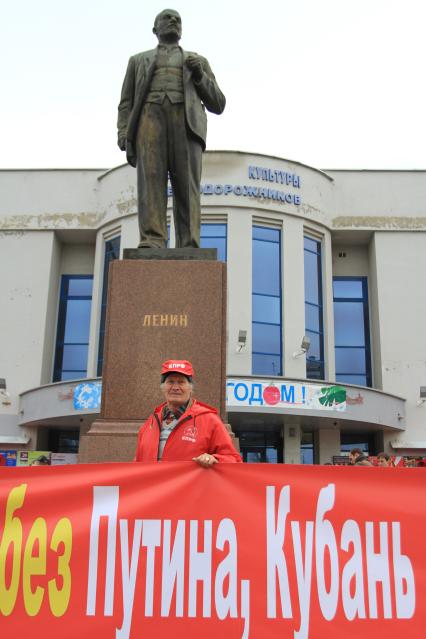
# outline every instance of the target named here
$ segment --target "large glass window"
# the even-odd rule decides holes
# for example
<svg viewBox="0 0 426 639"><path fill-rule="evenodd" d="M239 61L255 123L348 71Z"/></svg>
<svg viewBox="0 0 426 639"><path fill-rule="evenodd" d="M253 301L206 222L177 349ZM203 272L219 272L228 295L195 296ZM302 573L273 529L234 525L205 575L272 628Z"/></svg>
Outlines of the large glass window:
<svg viewBox="0 0 426 639"><path fill-rule="evenodd" d="M366 386L371 386L371 362L369 332L368 293L366 277L334 277L333 282L334 312L336 380L342 382Z"/></svg>
<svg viewBox="0 0 426 639"><path fill-rule="evenodd" d="M282 324L281 301L281 234L280 230L258 226L254 226L252 244L252 370L253 374L278 376L282 374Z"/></svg>
<svg viewBox="0 0 426 639"><path fill-rule="evenodd" d="M239 439L240 451L244 462L249 463L283 463L283 441L280 433L274 432L254 431L235 432Z"/></svg>
<svg viewBox="0 0 426 639"><path fill-rule="evenodd" d="M354 448L359 448L366 456L376 454L377 447L376 446L374 433L356 433L343 431L340 436L341 444L341 454L349 454L350 450Z"/></svg>
<svg viewBox="0 0 426 639"><path fill-rule="evenodd" d="M314 448L315 446L314 432L304 432L304 430L301 434L301 445L300 449L301 457L301 464L314 464L315 452Z"/></svg>
<svg viewBox="0 0 426 639"><path fill-rule="evenodd" d="M226 262L227 258L227 224L215 224L207 223L205 224L201 224L200 231L200 242L201 248L217 248L217 259L220 261Z"/></svg>
<svg viewBox="0 0 426 639"><path fill-rule="evenodd" d="M217 259L220 261L227 262L227 225L223 223L205 223L200 225L200 248L217 248ZM168 240L167 247L170 247L170 225L168 225Z"/></svg>
<svg viewBox="0 0 426 639"><path fill-rule="evenodd" d="M83 378L87 376L87 362L93 282L93 276L79 275L62 275L61 285L55 358L53 381L60 381Z"/></svg>
<svg viewBox="0 0 426 639"><path fill-rule="evenodd" d="M101 312L99 338L98 360L97 371L98 376L102 376L103 362L103 357L105 333L105 324L106 318L107 298L108 286L109 266L112 261L120 258L120 244L121 238L119 236L105 242L105 252L103 274L102 293Z"/></svg>
<svg viewBox="0 0 426 639"><path fill-rule="evenodd" d="M304 275L305 297L305 331L311 342L306 361L307 366L306 377L312 379L324 379L324 359L323 326L322 283L321 248L321 242L306 236L304 239Z"/></svg>
<svg viewBox="0 0 426 639"><path fill-rule="evenodd" d="M78 453L79 449L79 440L80 434L79 430L63 430L55 428L51 428L48 432L48 450L61 453Z"/></svg>

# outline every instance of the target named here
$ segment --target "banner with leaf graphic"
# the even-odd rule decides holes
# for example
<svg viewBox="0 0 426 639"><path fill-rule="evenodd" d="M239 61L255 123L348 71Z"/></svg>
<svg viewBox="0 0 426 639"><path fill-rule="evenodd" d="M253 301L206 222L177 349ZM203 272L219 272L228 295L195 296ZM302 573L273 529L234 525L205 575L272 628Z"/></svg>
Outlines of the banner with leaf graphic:
<svg viewBox="0 0 426 639"><path fill-rule="evenodd" d="M227 407L261 405L265 406L288 407L318 411L323 410L346 411L346 388L338 385L305 384L301 382L273 382L266 380L236 379L228 379L227 386Z"/></svg>

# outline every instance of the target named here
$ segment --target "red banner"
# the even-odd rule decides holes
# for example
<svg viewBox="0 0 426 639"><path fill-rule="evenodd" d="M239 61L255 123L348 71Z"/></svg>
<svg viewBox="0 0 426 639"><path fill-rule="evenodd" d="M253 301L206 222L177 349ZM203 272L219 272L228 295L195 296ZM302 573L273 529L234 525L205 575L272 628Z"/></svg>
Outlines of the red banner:
<svg viewBox="0 0 426 639"><path fill-rule="evenodd" d="M424 469L351 468L255 464L251 465L218 464L207 471L190 462L154 464L114 464L0 469L0 628L4 637L36 636L44 639L125 638L186 638L200 635L205 639L294 637L298 639L355 637L422 638L426 635L425 474Z"/></svg>

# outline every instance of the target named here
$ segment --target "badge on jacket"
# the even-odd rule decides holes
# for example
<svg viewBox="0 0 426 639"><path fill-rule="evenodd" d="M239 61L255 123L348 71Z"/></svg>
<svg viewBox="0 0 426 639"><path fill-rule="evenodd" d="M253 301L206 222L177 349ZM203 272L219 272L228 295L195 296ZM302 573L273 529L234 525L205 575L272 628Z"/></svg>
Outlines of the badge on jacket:
<svg viewBox="0 0 426 639"><path fill-rule="evenodd" d="M183 430L182 440L186 441L190 441L194 443L196 442L197 433L197 429L195 425L189 425L185 427L184 432Z"/></svg>

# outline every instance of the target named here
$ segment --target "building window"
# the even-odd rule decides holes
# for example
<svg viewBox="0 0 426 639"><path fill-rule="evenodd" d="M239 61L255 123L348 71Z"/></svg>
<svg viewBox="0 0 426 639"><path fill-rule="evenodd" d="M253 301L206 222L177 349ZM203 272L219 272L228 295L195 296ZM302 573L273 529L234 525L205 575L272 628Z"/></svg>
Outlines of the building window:
<svg viewBox="0 0 426 639"><path fill-rule="evenodd" d="M79 440L80 434L79 430L67 430L53 429L54 428L48 430L48 450L60 453L78 453L79 449Z"/></svg>
<svg viewBox="0 0 426 639"><path fill-rule="evenodd" d="M226 262L227 258L227 224L212 224L201 224L200 231L200 244L201 248L217 248L217 259L220 261Z"/></svg>
<svg viewBox="0 0 426 639"><path fill-rule="evenodd" d="M119 236L105 242L105 252L103 274L102 293L101 312L99 338L98 362L97 367L97 375L101 377L103 366L103 354L104 348L105 328L107 301L109 266L112 260L120 259L120 244L121 238Z"/></svg>
<svg viewBox="0 0 426 639"><path fill-rule="evenodd" d="M310 379L324 379L324 358L323 325L322 284L321 249L321 242L308 237L304 237L304 275L305 297L305 330L306 334L310 339L310 346L306 360L306 377Z"/></svg>
<svg viewBox="0 0 426 639"><path fill-rule="evenodd" d="M368 296L367 277L334 277L333 282L334 314L336 381L365 386L372 386L369 330Z"/></svg>
<svg viewBox="0 0 426 639"><path fill-rule="evenodd" d="M300 450L301 464L315 464L315 441L313 432L308 432L302 431L301 436L301 448Z"/></svg>
<svg viewBox="0 0 426 639"><path fill-rule="evenodd" d="M281 434L276 432L252 431L246 432L236 432L239 439L240 451L244 462L249 463L283 463L283 442Z"/></svg>
<svg viewBox="0 0 426 639"><path fill-rule="evenodd" d="M376 441L376 435L373 433L363 433L341 432L340 441L341 439L341 455L348 455L353 448L359 448L366 456L375 455L377 450Z"/></svg>
<svg viewBox="0 0 426 639"><path fill-rule="evenodd" d="M55 358L53 381L60 381L83 378L87 376L87 363L91 309L93 280L93 276L83 275L62 275L61 285Z"/></svg>
<svg viewBox="0 0 426 639"><path fill-rule="evenodd" d="M280 230L258 226L254 226L252 240L252 374L278 376L282 375L282 325L281 280L281 234Z"/></svg>
<svg viewBox="0 0 426 639"><path fill-rule="evenodd" d="M227 258L227 225L223 223L219 224L208 223L200 224L200 248L217 248L217 259L220 261L226 262ZM170 225L168 225L168 238L167 247L170 248Z"/></svg>

